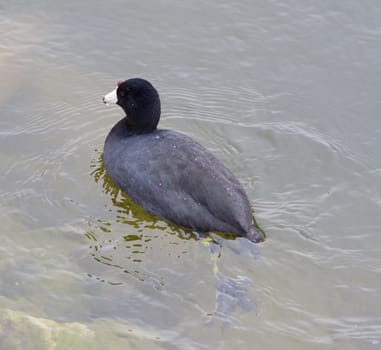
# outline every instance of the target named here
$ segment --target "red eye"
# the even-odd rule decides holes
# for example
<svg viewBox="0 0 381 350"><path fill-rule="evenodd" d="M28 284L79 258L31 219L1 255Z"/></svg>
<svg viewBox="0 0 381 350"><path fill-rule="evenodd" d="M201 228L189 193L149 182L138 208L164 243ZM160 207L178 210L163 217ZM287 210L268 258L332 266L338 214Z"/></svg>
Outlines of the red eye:
<svg viewBox="0 0 381 350"><path fill-rule="evenodd" d="M126 95L125 91L121 90L120 89L119 94L120 96L124 97Z"/></svg>

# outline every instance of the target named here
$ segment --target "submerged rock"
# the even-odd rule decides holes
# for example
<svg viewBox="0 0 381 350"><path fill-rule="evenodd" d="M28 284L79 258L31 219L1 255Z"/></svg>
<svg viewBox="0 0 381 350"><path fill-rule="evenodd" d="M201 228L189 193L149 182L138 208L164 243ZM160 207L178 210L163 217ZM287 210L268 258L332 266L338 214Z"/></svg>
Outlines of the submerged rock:
<svg viewBox="0 0 381 350"><path fill-rule="evenodd" d="M35 317L22 312L8 309L0 309L0 350L74 350L79 349L83 350L124 349L136 349L159 350L163 348L158 340L151 334L146 331L143 333L139 332L135 333L130 329L121 329L122 325L113 321L109 321L105 320L88 325L76 322L61 323L45 318Z"/></svg>
<svg viewBox="0 0 381 350"><path fill-rule="evenodd" d="M0 349L8 350L21 350L38 349L42 350L59 349L84 349L90 346L94 339L94 332L89 329L84 325L79 323L58 323L52 320L34 317L18 311L8 310L0 310Z"/></svg>

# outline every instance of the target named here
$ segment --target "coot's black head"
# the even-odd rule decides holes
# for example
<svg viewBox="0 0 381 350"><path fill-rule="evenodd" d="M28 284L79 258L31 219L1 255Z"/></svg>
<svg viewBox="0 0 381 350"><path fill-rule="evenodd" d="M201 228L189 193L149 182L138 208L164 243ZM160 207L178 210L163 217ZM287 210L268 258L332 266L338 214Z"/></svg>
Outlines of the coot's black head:
<svg viewBox="0 0 381 350"><path fill-rule="evenodd" d="M155 130L159 122L161 110L161 106L158 92L156 90L150 82L140 78L133 78L123 81L119 81L115 90L106 95L103 99L103 103L116 103L125 111L127 127L137 133L146 133Z"/></svg>

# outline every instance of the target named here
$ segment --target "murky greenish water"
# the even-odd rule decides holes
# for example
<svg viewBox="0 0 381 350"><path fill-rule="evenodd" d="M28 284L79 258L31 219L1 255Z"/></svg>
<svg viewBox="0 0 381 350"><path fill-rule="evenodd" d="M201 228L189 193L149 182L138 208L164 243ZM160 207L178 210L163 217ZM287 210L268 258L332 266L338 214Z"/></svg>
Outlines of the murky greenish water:
<svg viewBox="0 0 381 350"><path fill-rule="evenodd" d="M190 1L46 1L12 1L0 3L0 180L0 349L379 349L381 342L381 125L379 113L381 82L381 4L375 1ZM137 208L109 182L102 166L102 146L109 129L123 115L120 109L103 105L100 98L114 87L117 80L137 76L147 78L159 89L164 107L160 127L177 129L195 138L218 155L243 183L255 209L257 220L267 233L268 241L256 247L244 239L230 240L215 236L220 245L207 243Z"/></svg>

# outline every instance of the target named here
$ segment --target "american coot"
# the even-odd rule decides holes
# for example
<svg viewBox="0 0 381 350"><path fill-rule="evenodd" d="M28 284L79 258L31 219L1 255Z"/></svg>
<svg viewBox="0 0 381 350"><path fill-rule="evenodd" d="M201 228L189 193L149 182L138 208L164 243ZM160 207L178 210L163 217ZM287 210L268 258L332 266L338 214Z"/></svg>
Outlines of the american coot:
<svg viewBox="0 0 381 350"><path fill-rule="evenodd" d="M112 180L135 201L148 211L179 225L203 232L214 231L227 232L246 237L256 243L264 240L264 236L253 223L253 218L248 198L242 186L230 170L208 150L189 137L177 131L157 129L161 111L161 106L158 92L147 80L136 78L118 82L117 87L103 98L104 103L117 103L127 115L110 130L104 145L104 156L105 166Z"/></svg>

